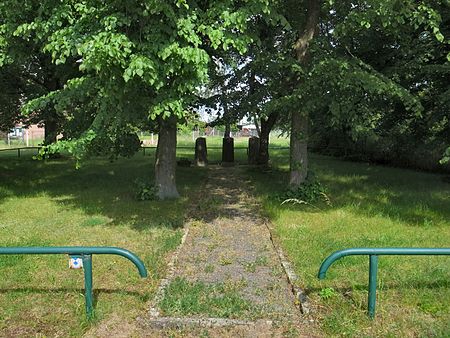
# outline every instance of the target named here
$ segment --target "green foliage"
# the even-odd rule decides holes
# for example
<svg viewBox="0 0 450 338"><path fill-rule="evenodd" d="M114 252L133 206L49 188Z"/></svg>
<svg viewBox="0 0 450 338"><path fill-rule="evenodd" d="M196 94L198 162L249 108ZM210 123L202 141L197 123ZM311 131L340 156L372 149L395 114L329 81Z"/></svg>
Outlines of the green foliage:
<svg viewBox="0 0 450 338"><path fill-rule="evenodd" d="M262 16L255 16L252 20L252 34L256 37L252 43L248 44L245 54L226 50L218 50L214 53L210 79L206 87L199 92L199 106L206 106L210 112L215 111L217 115L212 124L216 126L232 126L244 118L261 126L264 123L259 120L266 120L270 114L276 115L288 111L287 107L280 104L275 106L274 101L292 91L294 83L289 78L289 67L297 61L288 55L292 53L292 41L286 31L290 29L289 24L281 14L283 5L274 1L271 17L272 21Z"/></svg>
<svg viewBox="0 0 450 338"><path fill-rule="evenodd" d="M312 118L312 147L321 152L366 160L427 169L436 169L441 155L448 145L450 126L448 122L449 100L449 82L445 80L449 76L448 41L450 22L450 9L444 1L427 1L419 2L403 0L399 1L371 1L355 4L345 1L331 1L326 3L322 20L329 25L327 30L322 32L311 47L311 63L309 73L303 73L307 83L299 93Z"/></svg>
<svg viewBox="0 0 450 338"><path fill-rule="evenodd" d="M158 190L155 184L147 181L140 178L139 178L134 181L136 188L136 196L137 200L142 201L147 201L158 200Z"/></svg>
<svg viewBox="0 0 450 338"><path fill-rule="evenodd" d="M326 300L331 298L337 295L337 293L333 288L329 287L320 290L319 295L321 299Z"/></svg>
<svg viewBox="0 0 450 338"><path fill-rule="evenodd" d="M348 143L364 144L369 136L392 145L391 157L413 152L414 148L433 149L440 153L447 147L450 130L448 120L449 102L449 43L450 11L446 0L407 0L321 1L321 24L317 36L311 43L308 50L309 62L299 65L292 47L308 20L307 1L237 1L233 0L207 1L155 1L147 3L133 2L125 5L115 2L97 2L55 3L51 0L22 3L16 0L5 0L0 5L0 90L9 94L0 96L0 126L7 129L19 116L20 107L26 115L25 121L57 121L57 131L62 133L67 141L82 138L89 129L99 134L92 142L103 140L115 154L129 154L134 145L118 146L115 141L125 128L152 129L159 117L177 116L179 123L189 122L192 106L203 104L215 109L219 103L224 111L217 123L229 124L249 113L255 120L279 113L279 122L289 131L289 115L300 107L312 117L313 133L328 145L333 143L335 134ZM205 88L207 99L199 103L198 94ZM17 90L9 88L17 83Z"/></svg>
<svg viewBox="0 0 450 338"><path fill-rule="evenodd" d="M106 129L97 131L89 130L81 135L80 138L57 141L57 142L41 148L37 157L39 159L44 159L49 158L53 155L61 153L68 153L77 160L77 167L81 166L81 160L94 156L107 156L112 160L117 159L118 156L129 157L136 153L141 148L141 142L135 131L133 133L133 128L123 129L110 132Z"/></svg>
<svg viewBox="0 0 450 338"><path fill-rule="evenodd" d="M282 202L282 204L290 203L293 204L305 204L312 205L320 201L325 203L331 207L331 201L327 194L326 190L320 182L318 181L313 172L309 171L308 175L305 181L297 188L289 188L284 192L276 196L276 199Z"/></svg>
<svg viewBox="0 0 450 338"><path fill-rule="evenodd" d="M39 152L36 158L41 160L50 158L54 155L62 152L66 152L73 156L77 161L76 167L78 168L81 166L79 161L87 156L87 149L96 136L96 132L90 130L77 140L70 141L60 141L50 145L42 147Z"/></svg>
<svg viewBox="0 0 450 338"><path fill-rule="evenodd" d="M138 151L141 147L141 142L137 134L130 132L126 132L120 133L116 132L117 137L115 138L113 146L112 154L116 154L125 157L129 157Z"/></svg>
<svg viewBox="0 0 450 338"><path fill-rule="evenodd" d="M450 147L448 148L447 148L442 159L440 161L441 164L444 164L450 162Z"/></svg>
<svg viewBox="0 0 450 338"><path fill-rule="evenodd" d="M126 260L95 256L94 281L98 298L95 309L97 320L86 322L84 297L79 294L83 283L83 272L67 269L67 257L63 255L32 255L2 256L0 260L0 289L9 291L0 293L0 336L7 337L16 335L13 331L20 327L27 336L47 336L80 337L101 327L102 323L113 315L121 322L131 321L148 310L148 301L154 297L157 285L166 272L166 257L179 245L182 233L179 229L188 210L188 198L176 201L151 201L143 203L136 202L130 183L137 177L152 176L152 168L142 164L147 160L140 155L127 159L120 159L112 163L107 159L93 159L86 161L80 170L75 170L72 160L48 161L31 161L32 150L21 154L21 158L10 157L4 152L0 152L0 246L75 246L79 245L96 246L120 246L135 252L143 261L149 272L149 277L142 281L133 265ZM177 174L185 196L197 190L205 176L201 173L182 168ZM108 296L101 290L103 286L107 290ZM124 310L117 313L118 308Z"/></svg>
<svg viewBox="0 0 450 338"><path fill-rule="evenodd" d="M22 110L29 115L38 111L57 110L67 141L84 137L83 145L66 146L82 151L90 138L83 136L91 129L99 135L91 140L111 140L110 149L120 156L132 149L134 145L116 146L115 141L122 130L130 126L144 129L152 118L175 116L182 122L189 107L194 102L197 89L209 81L211 55L218 49L242 53L255 38L251 31L251 23L254 17L263 17L272 21L271 3L263 0L249 2L231 1L154 1L150 3L128 3L126 7L117 2L79 3L55 3L51 1L29 2L25 7L15 0L6 0L0 6L0 63L13 62L22 67L31 63L31 59L43 56L51 61L52 68L73 69L57 77L57 85L34 95L24 95L26 103ZM56 78L50 73L42 76L46 80Z"/></svg>
<svg viewBox="0 0 450 338"><path fill-rule="evenodd" d="M183 124L179 125L178 130L178 132L185 135L189 135L191 136L193 130L198 130L196 129L202 130L206 127L206 123L198 119L198 117L193 117L195 118L187 118Z"/></svg>
<svg viewBox="0 0 450 338"><path fill-rule="evenodd" d="M318 178L333 197L333 207L322 210L307 208L285 208L271 197L279 191L288 167L288 152L284 151L282 156L272 158L273 166L282 169L271 173L249 172L246 178L250 179L261 197L265 212L273 224L275 236L292 261L294 268L303 281L319 325L323 330L320 336L359 337L363 331L374 337L415 336L449 337L450 309L450 297L448 260L444 257L384 257L380 258L377 297L377 320L369 320L367 316L367 287L368 265L367 257L348 257L339 261L331 267L325 280L318 280L317 271L324 258L337 250L354 247L447 247L450 240L449 222L450 216L449 199L450 185L443 183L441 175L360 163L354 163L312 154L310 163ZM333 287L335 295L325 300L320 295L321 290Z"/></svg>

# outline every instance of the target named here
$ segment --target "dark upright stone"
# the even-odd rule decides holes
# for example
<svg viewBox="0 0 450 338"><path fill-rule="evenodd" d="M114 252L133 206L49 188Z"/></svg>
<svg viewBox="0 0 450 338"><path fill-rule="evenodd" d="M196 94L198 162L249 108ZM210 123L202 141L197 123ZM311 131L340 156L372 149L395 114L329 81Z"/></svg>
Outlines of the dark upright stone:
<svg viewBox="0 0 450 338"><path fill-rule="evenodd" d="M195 165L200 167L204 167L208 165L207 156L207 151L206 138L202 137L200 137L196 139L195 150Z"/></svg>
<svg viewBox="0 0 450 338"><path fill-rule="evenodd" d="M251 137L249 138L248 151L248 163L251 164L257 164L258 160L259 149L260 145L260 141L258 137Z"/></svg>
<svg viewBox="0 0 450 338"><path fill-rule="evenodd" d="M222 159L222 165L225 166L229 166L234 164L234 139L230 137L226 138L223 138Z"/></svg>

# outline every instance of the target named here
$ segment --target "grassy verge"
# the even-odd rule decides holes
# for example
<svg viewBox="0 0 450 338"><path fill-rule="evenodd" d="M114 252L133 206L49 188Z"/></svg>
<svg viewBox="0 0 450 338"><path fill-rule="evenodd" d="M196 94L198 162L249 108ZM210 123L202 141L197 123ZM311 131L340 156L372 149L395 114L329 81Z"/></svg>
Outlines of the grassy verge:
<svg viewBox="0 0 450 338"><path fill-rule="evenodd" d="M177 179L182 198L176 201L154 202L139 202L135 200L134 183L136 178L152 178L153 159L139 154L130 159L123 159L111 163L105 159L90 160L78 171L71 160L57 160L45 162L32 161L31 154L19 158L0 157L0 246L44 246L75 245L116 246L127 248L142 258L149 271L149 279L141 280L134 266L126 260L116 256L93 256L94 285L96 304L96 317L93 323L86 322L84 313L83 274L81 270L68 270L68 257L60 255L42 256L0 256L0 336L80 336L87 330L114 316L125 323L144 311L166 267L165 254L177 246L181 237L181 228L188 203L188 196L200 185L205 173L202 169L179 168Z"/></svg>
<svg viewBox="0 0 450 338"><path fill-rule="evenodd" d="M253 170L247 172L262 195L264 209L274 223L276 235L289 256L302 280L303 285L316 308L316 316L326 334L332 336L425 336L450 337L450 278L449 257L380 257L378 285L377 316L375 321L368 320L366 315L368 266L367 258L349 256L334 264L325 281L319 281L316 276L321 261L335 250L352 247L450 247L450 185L442 180L442 176L406 170L348 162L320 156L312 156L312 169L320 181L326 186L333 205L300 206L282 206L273 198L287 183L287 153L275 152L271 157L278 169L270 173Z"/></svg>
<svg viewBox="0 0 450 338"><path fill-rule="evenodd" d="M241 318L255 311L254 306L248 301L243 299L238 293L239 285L227 284L207 285L203 283L192 283L182 278L175 278L168 287L163 300L160 305L164 315L177 316L202 315L206 317L219 318Z"/></svg>

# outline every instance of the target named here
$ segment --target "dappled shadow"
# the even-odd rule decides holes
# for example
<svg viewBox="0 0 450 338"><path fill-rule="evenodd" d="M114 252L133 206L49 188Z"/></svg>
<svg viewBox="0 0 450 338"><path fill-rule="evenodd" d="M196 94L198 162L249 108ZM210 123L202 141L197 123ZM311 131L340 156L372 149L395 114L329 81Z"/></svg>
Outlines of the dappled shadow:
<svg viewBox="0 0 450 338"><path fill-rule="evenodd" d="M29 287L17 288L0 288L0 294L10 294L15 293L22 294L50 295L55 294L64 294L62 295L71 294L84 294L86 290L79 288L39 288ZM121 289L97 288L93 288L93 303L94 309L97 305L97 303L102 294L131 296L138 299L143 302L146 302L150 300L151 296L149 293L146 293Z"/></svg>
<svg viewBox="0 0 450 338"><path fill-rule="evenodd" d="M400 220L412 226L432 226L437 223L450 225L450 185L442 182L442 175L419 172L410 170L358 163L346 162L322 156L311 156L311 166L319 180L325 187L333 205L329 207L318 202L316 207L301 207L304 212L317 213L332 209L340 209L349 207L358 213L370 216L381 215ZM250 169L247 176L251 179L259 192L266 195L267 199L275 205L280 203L274 198L276 194L282 193L287 182L287 172L274 169L270 171L263 172L257 169ZM277 218L276 210L269 211L270 217ZM275 208L294 208L290 206L279 206Z"/></svg>
<svg viewBox="0 0 450 338"><path fill-rule="evenodd" d="M294 208L290 206L279 206L280 202L274 198L276 194L282 192L287 183L287 172L279 170L238 165L239 170L244 167L245 176L234 178L227 170L236 172L236 168L223 168L211 165L208 169L178 167L177 172L177 182L182 198L176 201L137 201L135 197L136 186L134 182L138 178L151 179L153 175L153 157L138 154L134 157L110 163L107 159L96 159L87 162L81 169L77 170L74 162L66 159L38 162L29 158L13 159L0 159L0 207L8 197L35 197L47 195L63 210L78 208L94 218L82 225L93 226L101 223L112 226L126 223L139 230L155 227L181 227L184 222L184 210L188 205L193 207L188 214L208 222L218 217L227 216L253 217L258 207L249 205L245 208L226 207L244 200L242 194L254 195L253 186L257 193L265 194L275 207L266 209L272 219L277 217L277 209ZM359 163L345 162L321 156L312 156L311 167L327 190L333 204L332 209L351 207L353 211L369 216L382 215L401 220L412 226L432 226L437 223L444 224L450 217L450 185L442 182L441 175L437 175ZM209 170L216 181L211 183L207 195L192 196L193 191L204 183ZM331 208L318 203L317 207L301 207L305 212L314 213L322 212ZM96 220L95 215L102 215L106 219Z"/></svg>
<svg viewBox="0 0 450 338"><path fill-rule="evenodd" d="M259 206L254 198L254 192L251 186L251 181L237 174L239 166L233 167L223 167L219 165L214 166L210 165L208 168L208 178L206 184L195 201L189 215L192 219L205 222L210 223L219 218L228 218L233 219L237 218L253 220L260 215Z"/></svg>
<svg viewBox="0 0 450 338"><path fill-rule="evenodd" d="M29 293L38 294L66 293L79 294L84 294L84 289L80 288L45 288L23 287L19 288L14 287L10 288L0 288L0 294L20 293L24 293L29 294ZM121 289L97 288L93 288L94 298L102 294L113 294L126 295L136 297L144 301L150 300L150 295L146 293Z"/></svg>
<svg viewBox="0 0 450 338"><path fill-rule="evenodd" d="M134 181L139 178L149 182L153 176L153 159L148 156L137 155L130 159L121 159L112 163L106 159L95 159L87 161L80 169L76 170L74 161L65 159L54 160L43 162L34 161L30 158L12 159L0 159L0 207L10 197L23 197L28 198L44 196L49 196L62 212L67 209L81 209L85 214L95 216L87 220L83 226L94 226L100 224L112 226L128 223L136 230L142 230L154 227L166 227L173 228L182 227L184 220L184 211L188 202L188 197L195 188L200 185L205 174L204 170L193 168L177 168L177 185L182 198L177 200L161 201L137 201L136 196L137 186ZM25 204L22 212L26 212L27 208ZM101 215L102 219L94 217Z"/></svg>

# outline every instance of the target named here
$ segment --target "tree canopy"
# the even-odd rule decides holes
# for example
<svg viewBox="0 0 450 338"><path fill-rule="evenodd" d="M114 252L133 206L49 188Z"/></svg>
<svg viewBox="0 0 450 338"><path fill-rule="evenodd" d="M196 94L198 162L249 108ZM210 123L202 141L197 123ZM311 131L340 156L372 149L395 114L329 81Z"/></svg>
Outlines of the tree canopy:
<svg viewBox="0 0 450 338"><path fill-rule="evenodd" d="M307 178L307 146L313 144L322 150L334 142L350 149L360 142L383 140L391 152L410 152L414 144L444 150L450 136L449 117L449 3L444 0L368 0L238 1L154 0L141 2L99 1L29 1L5 0L0 3L0 112L0 125L4 130L19 119L44 122L49 128L48 143L55 141L57 132L65 136L53 149L65 148L78 157L91 153L108 152L112 156L132 154L139 146L136 130L168 131L189 118L203 88L209 88L226 109L227 119L236 119L248 114L261 118L266 132L277 123L291 133L291 186L297 187ZM174 178L174 134L166 133L169 149L158 145L156 166L171 162L166 168ZM170 195L177 196L174 179Z"/></svg>
<svg viewBox="0 0 450 338"><path fill-rule="evenodd" d="M61 113L71 115L70 119L78 119L77 106L94 114L90 129L96 132L108 130L105 126L120 128L151 118L174 116L181 119L195 96L198 86L207 81L211 52L216 49L233 49L243 52L253 37L246 32L253 17L271 11L267 1L240 2L236 1L158 1L122 3L115 1L111 2L85 1L80 2L30 1L24 5L18 1L5 1L0 5L1 21L1 63L5 65L17 62L20 57L28 53L27 45L35 46L37 52L49 55L54 65L74 65L81 71L63 80L63 86L36 98L32 97L23 108L26 113L30 113L52 104Z"/></svg>

